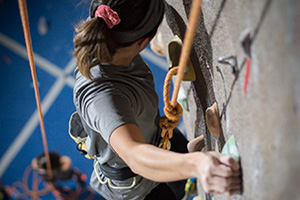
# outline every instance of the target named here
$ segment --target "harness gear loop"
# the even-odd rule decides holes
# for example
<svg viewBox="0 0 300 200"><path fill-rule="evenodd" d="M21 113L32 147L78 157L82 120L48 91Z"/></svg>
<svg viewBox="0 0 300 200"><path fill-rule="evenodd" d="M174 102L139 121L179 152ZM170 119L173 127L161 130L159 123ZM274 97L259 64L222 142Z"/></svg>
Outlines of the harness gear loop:
<svg viewBox="0 0 300 200"><path fill-rule="evenodd" d="M162 130L161 135L163 138L163 148L166 149L167 147L168 141L173 135L173 129L179 124L179 120L182 114L182 110L181 106L177 103L177 99L181 83L183 79L185 70L190 54L194 37L196 30L198 19L200 15L202 0L193 0L191 7L191 11L189 17L189 23L187 27L183 45L182 48L178 67L171 68L167 75L165 79L164 88L164 100L165 106L164 108L165 116L161 118L160 123ZM169 99L169 89L172 76L178 71L177 78L175 83L171 101Z"/></svg>
<svg viewBox="0 0 300 200"><path fill-rule="evenodd" d="M88 154L86 147L86 141L88 136L86 132L85 132L79 116L78 112L74 112L71 116L69 122L69 128L68 133L69 131L69 135L76 143L76 149L83 155L87 158L90 159L94 159L95 157Z"/></svg>
<svg viewBox="0 0 300 200"><path fill-rule="evenodd" d="M109 184L107 185L113 189L116 189L121 190L130 189L136 186L136 177L132 177L132 184L127 186L116 186L116 185L112 183L111 179L102 174L100 175L97 168L100 164L97 160L94 165L94 170L97 177L97 178L101 184Z"/></svg>

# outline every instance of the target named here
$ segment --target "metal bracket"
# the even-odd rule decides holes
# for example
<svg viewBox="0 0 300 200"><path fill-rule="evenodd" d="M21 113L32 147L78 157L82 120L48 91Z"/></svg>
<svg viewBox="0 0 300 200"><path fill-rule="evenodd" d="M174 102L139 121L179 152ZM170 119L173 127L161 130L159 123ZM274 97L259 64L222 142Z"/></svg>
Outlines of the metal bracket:
<svg viewBox="0 0 300 200"><path fill-rule="evenodd" d="M237 64L237 60L236 56L230 55L231 56L220 57L218 58L218 62L222 64L225 64L230 65L232 69L232 73L236 75L240 72L239 71Z"/></svg>

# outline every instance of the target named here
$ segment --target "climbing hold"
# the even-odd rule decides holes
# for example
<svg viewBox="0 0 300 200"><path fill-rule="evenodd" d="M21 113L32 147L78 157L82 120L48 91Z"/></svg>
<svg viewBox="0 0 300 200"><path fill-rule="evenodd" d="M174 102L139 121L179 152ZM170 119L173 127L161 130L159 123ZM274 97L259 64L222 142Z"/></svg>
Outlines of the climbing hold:
<svg viewBox="0 0 300 200"><path fill-rule="evenodd" d="M165 57L166 55L164 48L163 43L162 35L160 30L159 28L154 38L151 40L150 45L151 50L155 53L161 56Z"/></svg>
<svg viewBox="0 0 300 200"><path fill-rule="evenodd" d="M189 111L189 106L187 97L183 88L181 87L180 87L177 99L177 101L185 111Z"/></svg>
<svg viewBox="0 0 300 200"><path fill-rule="evenodd" d="M249 30L247 29L241 34L240 39L241 37L240 41L241 39L241 45L243 49L243 50L247 57L251 58L251 49L252 41L252 37Z"/></svg>
<svg viewBox="0 0 300 200"><path fill-rule="evenodd" d="M176 35L175 35L171 42L168 44L169 60L169 68L175 67L179 65L180 55L181 55L182 43L181 39ZM185 71L183 79L183 81L195 81L196 79L194 68L190 59L188 59L187 65Z"/></svg>
<svg viewBox="0 0 300 200"><path fill-rule="evenodd" d="M211 134L215 135L216 136L220 136L220 126L219 113L217 103L215 102L212 106L206 109L205 118L206 116L206 124Z"/></svg>
<svg viewBox="0 0 300 200"><path fill-rule="evenodd" d="M232 135L227 141L224 146L221 153L225 155L231 156L236 162L239 162L240 161L240 157L237 146L236 144L234 135ZM243 193L243 189L241 189L235 194L241 194Z"/></svg>
<svg viewBox="0 0 300 200"><path fill-rule="evenodd" d="M239 162L239 155L238 148L237 148L234 136L233 134L227 141L224 146L222 150L222 154L231 156L233 158L238 162Z"/></svg>
<svg viewBox="0 0 300 200"><path fill-rule="evenodd" d="M201 151L204 147L204 136L202 135L200 136L199 136L189 141L187 145L187 148L189 152Z"/></svg>

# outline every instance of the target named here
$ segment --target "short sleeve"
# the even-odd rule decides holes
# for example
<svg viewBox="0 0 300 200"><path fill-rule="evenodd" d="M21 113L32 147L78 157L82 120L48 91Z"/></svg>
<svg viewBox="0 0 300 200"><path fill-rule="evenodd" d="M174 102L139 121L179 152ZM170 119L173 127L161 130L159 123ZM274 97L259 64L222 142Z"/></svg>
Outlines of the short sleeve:
<svg viewBox="0 0 300 200"><path fill-rule="evenodd" d="M130 123L137 124L136 121L134 112L131 101L128 96L119 92L115 91L104 91L94 96L86 108L86 121L91 128L95 131L101 134L101 135L107 143L112 132L117 128L122 125Z"/></svg>

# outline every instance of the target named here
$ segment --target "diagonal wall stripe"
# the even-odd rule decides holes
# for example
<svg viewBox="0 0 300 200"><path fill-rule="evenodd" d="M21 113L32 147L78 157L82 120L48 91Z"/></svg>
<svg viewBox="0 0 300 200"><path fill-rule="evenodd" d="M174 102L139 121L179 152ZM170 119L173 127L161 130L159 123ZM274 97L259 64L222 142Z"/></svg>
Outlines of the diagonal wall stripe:
<svg viewBox="0 0 300 200"><path fill-rule="evenodd" d="M74 78L70 75L73 71L76 65L76 59L72 58L67 65L63 71L57 66L35 53L34 52L34 57L36 65L50 74L58 78L45 97L41 105L42 105L43 115L45 115L48 111L62 90L65 84L72 88L74 84ZM39 123L38 114L37 109L30 118L19 134L10 146L6 151L0 161L0 179L10 164L25 144L36 128ZM14 41L8 37L0 33L0 44L1 44L23 58L28 60L27 52L25 47ZM167 64L165 60L159 57L150 51L146 49L141 53L144 58L163 69L163 70L167 70Z"/></svg>
<svg viewBox="0 0 300 200"><path fill-rule="evenodd" d="M64 73L66 74L70 74L73 73L74 70L76 66L76 61L75 57L72 57L72 58L68 63L64 69Z"/></svg>
<svg viewBox="0 0 300 200"><path fill-rule="evenodd" d="M26 124L10 146L6 151L2 157L0 161L0 179L12 161L16 156L27 141L34 131L38 125L39 124L38 111L36 110L27 122ZM53 85L45 97L42 103L41 104L44 117L45 115L48 111L62 90L65 84L63 79L58 79Z"/></svg>
<svg viewBox="0 0 300 200"><path fill-rule="evenodd" d="M70 71L70 65L71 67L73 66L75 62L73 59L68 63L67 67L68 71L66 71L66 72L62 70L56 65L50 62L41 56L36 53L34 53L34 58L36 66L42 69L51 75L58 78L61 77L66 77L70 74L68 72L67 74L65 73ZM13 40L1 33L0 34L0 44L1 44L15 53L21 57L27 60L28 60L28 57L27 52L25 47ZM72 79L74 77L67 77Z"/></svg>
<svg viewBox="0 0 300 200"><path fill-rule="evenodd" d="M42 57L35 53L34 54L35 63L41 68L50 74L58 78L59 78L54 84L49 91L41 104L44 117L58 96L61 92L65 84L72 88L74 84L74 78L70 75L76 66L76 62L75 57L71 59L63 71L57 66L48 61ZM39 123L38 112L36 110L27 122L26 124L10 146L6 151L0 161L0 178L2 176L12 161L16 156L25 144L38 125ZM28 60L27 52L25 47L14 41L1 33L0 34L0 44L1 44L23 58Z"/></svg>

